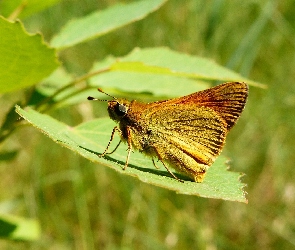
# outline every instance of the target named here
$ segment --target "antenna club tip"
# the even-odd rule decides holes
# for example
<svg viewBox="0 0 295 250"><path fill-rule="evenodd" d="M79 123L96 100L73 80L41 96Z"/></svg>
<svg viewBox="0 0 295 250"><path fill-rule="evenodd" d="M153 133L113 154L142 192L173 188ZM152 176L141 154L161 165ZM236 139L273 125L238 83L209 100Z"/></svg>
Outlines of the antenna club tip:
<svg viewBox="0 0 295 250"><path fill-rule="evenodd" d="M118 99L106 93L100 88L97 89L97 90L102 93L113 98L115 100L116 100ZM107 100L103 100L99 99L89 96L87 98L88 100L103 101L109 101Z"/></svg>

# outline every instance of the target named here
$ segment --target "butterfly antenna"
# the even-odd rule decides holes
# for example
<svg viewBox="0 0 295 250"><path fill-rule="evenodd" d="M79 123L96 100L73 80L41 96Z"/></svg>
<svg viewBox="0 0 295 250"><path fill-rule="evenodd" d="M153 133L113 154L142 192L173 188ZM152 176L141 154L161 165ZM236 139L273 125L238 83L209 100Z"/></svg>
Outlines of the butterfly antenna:
<svg viewBox="0 0 295 250"><path fill-rule="evenodd" d="M104 100L95 98L91 96L88 96L87 98L88 100L99 101L107 101L109 100ZM97 90L102 93L113 98L113 99L117 100L117 98L115 98L115 97L108 94L101 89L99 87Z"/></svg>

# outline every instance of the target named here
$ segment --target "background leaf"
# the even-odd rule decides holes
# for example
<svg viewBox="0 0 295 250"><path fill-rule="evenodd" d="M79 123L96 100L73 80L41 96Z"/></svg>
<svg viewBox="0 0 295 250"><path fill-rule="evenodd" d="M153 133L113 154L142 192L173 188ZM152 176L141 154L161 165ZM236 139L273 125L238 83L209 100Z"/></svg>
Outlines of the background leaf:
<svg viewBox="0 0 295 250"><path fill-rule="evenodd" d="M205 179L202 183L196 183L189 180L185 181L185 183L181 183L170 176L165 169L159 170L155 170L152 160L139 153L133 153L130 159L129 166L125 171L121 168L124 166L126 158L126 147L119 147L115 153L109 156L105 157L107 159L100 158L95 154L103 152L109 140L112 129L115 125L110 119L105 118L92 121L85 123L73 128L61 123L46 115L43 115L31 109L23 110L17 106L16 111L25 119L55 141L78 153L84 157L92 161L101 163L110 167L121 173L135 177L144 182L175 191L179 193L190 195L197 195L203 197L220 199L243 202L247 202L243 189L245 185L239 182L241 174L227 171L226 161L224 157L219 157L217 161L210 167ZM113 145L117 144L119 140L114 140Z"/></svg>
<svg viewBox="0 0 295 250"><path fill-rule="evenodd" d="M31 219L23 218L15 216L0 214L0 237L3 238L3 237L14 240L27 240L31 241L36 240L40 237L40 227L38 221Z"/></svg>
<svg viewBox="0 0 295 250"><path fill-rule="evenodd" d="M95 72L99 73L88 80L89 86L83 91L76 93L76 89L72 88L57 95L54 100L59 103L59 107L85 101L85 96L97 96L104 99L105 95L97 92L96 87L102 87L106 93L114 94L118 91L130 94L140 94L148 96L152 99L178 97L193 93L210 87L210 84L204 80L229 81L244 81L255 86L266 87L261 84L241 76L233 71L219 65L211 60L174 51L168 48L160 47L158 48L146 48L142 49L138 48L134 50L125 56L117 58L110 56L101 61L95 63L90 71L90 74ZM61 68L57 70L40 85L36 88L43 94L48 95L52 94L62 86L74 80ZM98 72L104 69L108 69L105 72Z"/></svg>
<svg viewBox="0 0 295 250"><path fill-rule="evenodd" d="M136 48L128 55L122 58L114 65L112 65L112 69L117 70L129 70L134 67L135 71L144 72L152 72L160 74L172 74L178 76L182 76L206 80L233 81L244 81L251 85L264 86L249 79L243 77L237 73L231 70L221 66L214 62L213 60L202 57L190 55L173 51L168 48L150 48L140 49ZM127 62L137 62L137 67L133 64L124 64Z"/></svg>
<svg viewBox="0 0 295 250"><path fill-rule="evenodd" d="M21 18L22 19L28 17L45 9L55 4L61 0L45 0L47 1L39 0L12 0L14 1L6 0L2 0L0 4L0 8L1 14L7 18L8 17L9 17L18 7L20 12L17 18Z"/></svg>
<svg viewBox="0 0 295 250"><path fill-rule="evenodd" d="M0 18L0 31L1 35L0 44L0 52L1 56L0 65L0 91L1 93L13 91L33 85L39 82L54 70L58 65L55 55L55 50L49 48L44 43L40 35L30 35L25 31L20 22L13 23L8 21L1 17Z"/></svg>
<svg viewBox="0 0 295 250"><path fill-rule="evenodd" d="M74 45L103 35L130 23L137 21L145 17L145 16L161 7L167 0L144 0L126 4L117 4L112 6L105 10L101 11L97 11L93 13L86 17L69 22L63 29L62 31L53 38L51 42L51 46L55 47L60 49L72 46Z"/></svg>
<svg viewBox="0 0 295 250"><path fill-rule="evenodd" d="M89 81L90 85L95 86L104 87L107 89L112 88L116 88L122 91L138 93L143 92L150 93L156 96L162 96L177 97L189 94L209 87L208 83L202 80L231 81L243 81L255 86L265 87L266 86L241 76L233 71L219 65L211 60L204 58L185 54L174 51L168 48L145 48L143 49L137 48L127 55L118 59L112 58L107 58L101 62L94 63L91 73L105 68L111 68L110 72L103 73L93 77Z"/></svg>

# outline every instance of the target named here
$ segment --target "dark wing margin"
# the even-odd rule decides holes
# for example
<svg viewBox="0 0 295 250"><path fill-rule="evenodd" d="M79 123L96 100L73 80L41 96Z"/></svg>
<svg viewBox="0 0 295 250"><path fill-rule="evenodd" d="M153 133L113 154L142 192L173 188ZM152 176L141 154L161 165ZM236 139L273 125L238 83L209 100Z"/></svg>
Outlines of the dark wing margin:
<svg viewBox="0 0 295 250"><path fill-rule="evenodd" d="M191 102L201 106L208 107L212 109L218 113L225 120L227 124L227 129L230 130L237 121L241 114L245 106L247 100L248 94L248 84L241 82L228 82L209 89L192 94L185 97L177 103L180 104L183 102Z"/></svg>

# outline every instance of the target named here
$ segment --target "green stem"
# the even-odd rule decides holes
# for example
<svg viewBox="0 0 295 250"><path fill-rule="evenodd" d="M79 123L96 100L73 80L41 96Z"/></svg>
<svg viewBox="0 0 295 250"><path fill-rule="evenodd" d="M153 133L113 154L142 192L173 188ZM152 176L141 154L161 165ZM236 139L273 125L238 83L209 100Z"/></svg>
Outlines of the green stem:
<svg viewBox="0 0 295 250"><path fill-rule="evenodd" d="M51 109L50 105L44 108L45 105L49 103L58 95L64 91L87 79L99 74L102 73L110 71L110 68L104 68L84 75L72 81L68 84L59 89L52 95L44 99L38 104L35 106L36 110L43 112ZM72 96L72 95L73 94L69 95ZM79 92L81 91L80 89ZM76 93L78 92L73 92Z"/></svg>

